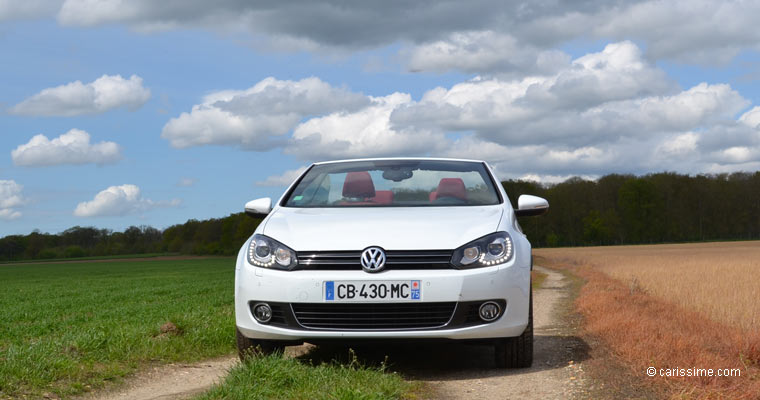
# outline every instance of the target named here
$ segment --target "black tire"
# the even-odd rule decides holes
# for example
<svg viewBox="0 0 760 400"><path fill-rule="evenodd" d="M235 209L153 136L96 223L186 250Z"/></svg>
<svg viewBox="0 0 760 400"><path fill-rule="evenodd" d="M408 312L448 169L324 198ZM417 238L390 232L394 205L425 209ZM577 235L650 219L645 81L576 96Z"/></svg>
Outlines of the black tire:
<svg viewBox="0 0 760 400"><path fill-rule="evenodd" d="M285 346L276 342L267 340L254 339L244 336L236 327L236 340L239 358L243 361L255 357L277 353L282 354Z"/></svg>
<svg viewBox="0 0 760 400"><path fill-rule="evenodd" d="M495 362L496 368L528 368L532 366L533 358L533 317L532 294L532 288L529 298L529 315L528 324L523 332L520 336L514 337L502 338L498 340L495 346Z"/></svg>

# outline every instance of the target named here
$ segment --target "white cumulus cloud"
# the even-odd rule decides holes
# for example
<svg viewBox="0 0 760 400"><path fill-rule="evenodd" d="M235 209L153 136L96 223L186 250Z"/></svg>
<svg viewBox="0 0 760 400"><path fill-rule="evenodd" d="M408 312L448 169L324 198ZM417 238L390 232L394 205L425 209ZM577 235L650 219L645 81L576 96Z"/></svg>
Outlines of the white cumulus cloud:
<svg viewBox="0 0 760 400"><path fill-rule="evenodd" d="M198 179L194 178L187 177L183 177L177 182L176 186L181 187L189 187L193 186L197 183Z"/></svg>
<svg viewBox="0 0 760 400"><path fill-rule="evenodd" d="M636 45L630 42L609 44L600 52L579 57L564 69L551 76L525 78L518 80L476 79L454 85L449 89L437 88L426 93L419 102L410 103L393 111L391 118L394 127L412 127L436 131L474 132L481 138L507 145L520 145L552 143L560 145L586 146L628 138L640 139L665 132L684 132L731 118L750 103L726 84L699 84L687 90L681 90L660 70L646 61Z"/></svg>
<svg viewBox="0 0 760 400"><path fill-rule="evenodd" d="M13 180L0 180L0 219L10 220L21 217L22 213L16 209L26 203L26 201L22 194L23 186L17 183Z"/></svg>
<svg viewBox="0 0 760 400"><path fill-rule="evenodd" d="M252 41L263 42L262 47L288 51L347 51L381 48L401 42L404 56L413 70L442 71L453 69L479 73L526 71L532 64L539 71L550 66L558 46L578 40L633 40L644 45L649 59L708 64L727 63L743 50L757 51L760 47L760 30L756 29L756 21L760 11L760 2L744 0L623 0L619 1L587 0L583 2L475 0L465 2L452 0L406 2L402 5L368 1L347 2L340 0L272 2L155 0L30 0L24 1L0 0L0 20L53 16L64 26L95 26L105 24L122 24L141 32L177 29L205 29L217 32L247 33Z"/></svg>
<svg viewBox="0 0 760 400"><path fill-rule="evenodd" d="M281 174L277 175L273 175L268 177L263 181L256 182L256 185L261 186L288 186L306 170L307 166L303 166L296 169L291 170L287 170Z"/></svg>
<svg viewBox="0 0 760 400"><path fill-rule="evenodd" d="M86 84L78 81L55 87L45 89L9 109L10 114L34 116L72 116L101 113L118 108L125 108L131 111L138 109L150 99L150 90L144 87L142 78L133 74L129 79L125 79L118 75L104 75L94 81Z"/></svg>
<svg viewBox="0 0 760 400"><path fill-rule="evenodd" d="M640 173L665 170L689 173L742 170L760 162L760 110L727 83L701 83L683 89L632 42L622 41L564 63L551 73L521 77L505 74L495 74L429 90L418 99L400 91L383 96L369 96L335 88L315 78L307 84L302 81L280 81L269 77L250 89L215 92L164 127L164 136L176 147L208 144L231 145L253 150L279 149L303 161L380 156L442 156L482 159L492 162L505 177L533 176L550 181L567 175L598 176L611 172ZM296 170L256 182L260 185L290 183Z"/></svg>
<svg viewBox="0 0 760 400"><path fill-rule="evenodd" d="M269 42L287 45L290 50L351 50L383 47L396 43L405 43L405 55L412 55L409 66L413 69L438 71L452 69L488 73L497 69L504 71L523 69L532 64L541 69L540 54L546 54L559 45L579 39L634 40L644 44L649 58L713 64L729 61L744 49L757 50L760 46L760 32L755 28L760 9L758 2L738 0L628 0L618 1L590 0L581 2L476 0L466 2L451 0L407 2L400 6L390 6L380 2L348 2L337 0L268 3L237 1L207 2L133 0L128 2L117 0L66 0L56 16L62 25L87 26L120 22L141 31L193 28L250 33L254 37L264 36ZM492 40L471 40L484 34ZM482 69L474 62L477 58L482 61Z"/></svg>
<svg viewBox="0 0 760 400"><path fill-rule="evenodd" d="M119 145L113 142L90 143L91 136L86 132L78 129L73 129L52 140L41 134L32 137L28 143L20 145L15 149L11 151L11 158L16 166L34 167L64 165L78 165L92 163L100 165L117 162L122 158L121 149Z"/></svg>
<svg viewBox="0 0 760 400"><path fill-rule="evenodd" d="M651 0L619 5L611 9L589 14L593 23L586 28L595 36L602 38L634 38L647 43L647 53L653 59L673 59L685 62L708 64L724 63L729 61L744 48L755 49L760 48L760 33L754 27L760 14L760 3L754 1L728 0L720 1L698 0L665 1Z"/></svg>
<svg viewBox="0 0 760 400"><path fill-rule="evenodd" d="M0 0L0 21L18 19L36 18L54 14L60 9L62 0L26 0L22 1L14 0Z"/></svg>
<svg viewBox="0 0 760 400"><path fill-rule="evenodd" d="M279 144L274 138L288 133L304 118L325 113L354 110L370 103L366 96L340 88L335 88L317 78L307 78L299 81L279 80L270 77L245 90L230 90L215 92L206 96L201 104L193 106L192 110L170 120L164 127L161 136L169 141L173 147L180 148L203 145L235 145L246 149L261 150L269 149Z"/></svg>
<svg viewBox="0 0 760 400"><path fill-rule="evenodd" d="M669 156L683 156L692 154L697 148L699 137L699 135L693 132L689 132L687 133L679 134L671 138L665 140L657 147L656 151Z"/></svg>
<svg viewBox="0 0 760 400"><path fill-rule="evenodd" d="M517 178L517 179L525 181L532 181L541 183L554 184L563 182L569 179L578 176L576 175L566 175L562 176L556 175L544 175L530 174L526 174ZM584 175L579 177L585 180L595 180L599 178L599 176L593 175Z"/></svg>
<svg viewBox="0 0 760 400"><path fill-rule="evenodd" d="M756 106L743 114L738 120L747 126L756 129L760 129L760 106Z"/></svg>
<svg viewBox="0 0 760 400"><path fill-rule="evenodd" d="M546 49L520 43L514 36L489 30L490 31L454 32L443 39L428 43L405 47L401 53L408 69L412 71L424 71L445 72L455 70L473 73L531 75L543 75L552 74L569 64L570 56L558 50Z"/></svg>
<svg viewBox="0 0 760 400"><path fill-rule="evenodd" d="M164 207L174 207L180 205L180 200L176 199L169 201L155 201L142 197L140 187L130 184L125 184L118 186L112 186L98 193L92 200L79 203L73 213L76 217L123 216L133 214L139 214L155 208Z"/></svg>
<svg viewBox="0 0 760 400"><path fill-rule="evenodd" d="M340 112L310 119L296 127L289 142L283 151L287 154L292 154L303 160L319 160L341 158L380 156L424 154L437 149L445 145L442 135L436 135L424 130L408 130L391 126L390 116L394 109L402 105L411 103L411 96L403 93L394 93L383 97L371 97L372 104L353 113Z"/></svg>

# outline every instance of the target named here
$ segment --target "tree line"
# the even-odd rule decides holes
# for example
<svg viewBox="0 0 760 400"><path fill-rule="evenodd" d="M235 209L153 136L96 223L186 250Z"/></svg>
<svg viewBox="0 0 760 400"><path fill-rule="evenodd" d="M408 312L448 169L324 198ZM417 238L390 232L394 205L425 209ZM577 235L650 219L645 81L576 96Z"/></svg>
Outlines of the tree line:
<svg viewBox="0 0 760 400"><path fill-rule="evenodd" d="M739 240L760 239L760 172L691 176L672 173L660 173L641 176L610 174L595 181L573 178L554 185L546 185L530 181L510 180L502 182L514 206L520 194L532 194L546 198L550 203L550 210L545 216L520 218L519 223L535 247L630 244L721 240ZM148 226L131 226L123 232L77 226L56 234L33 232L27 235L11 235L0 239L0 261L13 261L33 259L50 259L154 253L171 253L205 255L234 255L262 220L252 218L241 212L222 218L199 221L194 219L161 230Z"/></svg>
<svg viewBox="0 0 760 400"><path fill-rule="evenodd" d="M162 231L149 226L131 226L123 232L114 232L110 230L76 226L57 234L43 233L35 231L28 235L11 235L0 239L0 261L15 261L37 259L53 259L158 253L192 254L197 255L234 255L259 224L261 218L252 218L242 213L236 213L223 218L200 221L193 219L181 224L171 226Z"/></svg>
<svg viewBox="0 0 760 400"><path fill-rule="evenodd" d="M594 181L572 178L558 184L547 186L532 182L510 180L502 182L515 207L519 194L532 194L546 198L550 204L549 212L541 217L520 218L519 222L534 246L568 246L605 245L760 239L760 172L689 176L668 172L639 176L611 174Z"/></svg>

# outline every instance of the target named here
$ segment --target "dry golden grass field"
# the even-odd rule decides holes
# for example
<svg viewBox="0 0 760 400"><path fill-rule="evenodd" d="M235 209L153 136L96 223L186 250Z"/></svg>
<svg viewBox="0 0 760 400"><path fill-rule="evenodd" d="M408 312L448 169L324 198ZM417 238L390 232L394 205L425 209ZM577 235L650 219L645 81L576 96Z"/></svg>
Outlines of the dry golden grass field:
<svg viewBox="0 0 760 400"><path fill-rule="evenodd" d="M570 260L575 263L596 267L606 274L628 285L633 289L642 289L647 293L698 312L718 322L739 327L748 331L760 331L760 241L709 243L596 247L545 249L536 250L536 254L558 259Z"/></svg>
<svg viewBox="0 0 760 400"><path fill-rule="evenodd" d="M634 377L645 384L659 385L663 395L679 398L760 398L760 258L760 242L740 242L541 249L535 249L536 263L570 271L586 281L575 303L575 308L583 317L583 333L599 338L613 355L627 363ZM741 378L698 377L662 377L648 378L645 372L649 366L659 368L732 368L741 370Z"/></svg>

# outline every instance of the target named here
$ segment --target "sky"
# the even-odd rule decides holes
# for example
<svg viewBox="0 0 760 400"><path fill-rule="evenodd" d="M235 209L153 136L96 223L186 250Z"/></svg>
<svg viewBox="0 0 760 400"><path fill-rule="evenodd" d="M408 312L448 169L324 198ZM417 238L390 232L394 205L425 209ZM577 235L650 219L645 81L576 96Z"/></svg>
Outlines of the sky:
<svg viewBox="0 0 760 400"><path fill-rule="evenodd" d="M99 0L0 0L0 236L40 231L55 233L77 225L117 230L147 224L161 229L191 219L217 218L241 211L246 201L261 197L279 198L288 184L312 162L344 158L426 156L488 160L501 179L528 179L551 184L577 175L590 180L609 173L643 174L670 171L691 175L760 170L760 29L760 1L498 1L303 1Z"/></svg>

